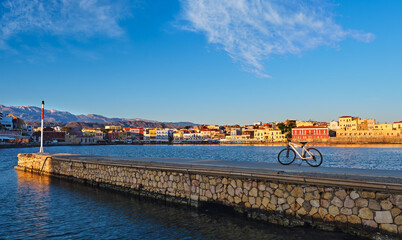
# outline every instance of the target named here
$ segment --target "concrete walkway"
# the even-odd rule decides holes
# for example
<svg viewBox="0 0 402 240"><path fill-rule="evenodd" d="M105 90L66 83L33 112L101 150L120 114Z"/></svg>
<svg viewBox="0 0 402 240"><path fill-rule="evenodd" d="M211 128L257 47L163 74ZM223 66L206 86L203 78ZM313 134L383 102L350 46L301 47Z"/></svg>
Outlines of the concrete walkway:
<svg viewBox="0 0 402 240"><path fill-rule="evenodd" d="M346 180L351 181L370 183L370 182L381 183L402 184L402 171L394 170L379 170L361 169L343 168L321 167L300 166L294 163L286 166L278 163L269 163L229 161L206 159L165 158L157 158L135 157L131 158L125 157L96 156L82 155L52 154L53 158L64 159L74 161L97 162L95 163L103 162L111 164L136 166L137 165L158 167L162 166L166 168L177 169L185 169L193 171L222 171L230 173L237 173L244 176L251 175L275 175L290 176L306 178L325 178L344 181Z"/></svg>

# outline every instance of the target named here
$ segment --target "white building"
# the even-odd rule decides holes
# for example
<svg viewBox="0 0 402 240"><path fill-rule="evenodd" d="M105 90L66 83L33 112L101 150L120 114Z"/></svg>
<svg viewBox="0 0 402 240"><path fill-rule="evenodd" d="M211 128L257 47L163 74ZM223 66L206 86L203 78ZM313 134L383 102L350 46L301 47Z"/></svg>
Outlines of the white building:
<svg viewBox="0 0 402 240"><path fill-rule="evenodd" d="M172 136L173 132L172 130L168 129L156 129L156 140L159 141L169 141L169 137Z"/></svg>
<svg viewBox="0 0 402 240"><path fill-rule="evenodd" d="M13 130L13 118L11 117L3 117L1 121L1 125L2 125L4 129L11 130Z"/></svg>
<svg viewBox="0 0 402 240"><path fill-rule="evenodd" d="M339 126L338 121L331 121L329 127L329 129L334 130L340 129L339 128Z"/></svg>
<svg viewBox="0 0 402 240"><path fill-rule="evenodd" d="M33 133L33 128L32 124L25 124L24 127L25 131L26 129L27 135L31 136Z"/></svg>

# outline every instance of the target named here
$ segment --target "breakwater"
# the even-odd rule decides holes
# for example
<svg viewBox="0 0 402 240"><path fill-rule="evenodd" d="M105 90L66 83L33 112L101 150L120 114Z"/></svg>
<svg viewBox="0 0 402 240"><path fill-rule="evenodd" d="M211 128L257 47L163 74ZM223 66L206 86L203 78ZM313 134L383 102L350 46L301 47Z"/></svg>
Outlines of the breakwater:
<svg viewBox="0 0 402 240"><path fill-rule="evenodd" d="M326 230L340 230L353 234L375 238L384 234L397 237L401 236L402 228L402 178L399 171L331 170L327 168L314 169L290 166L286 168L276 165L228 163L212 160L141 158L130 159L79 155L53 154L20 154L17 169L82 181L103 187L107 187L140 195L196 206L213 203L228 206L249 217L287 226L309 225Z"/></svg>

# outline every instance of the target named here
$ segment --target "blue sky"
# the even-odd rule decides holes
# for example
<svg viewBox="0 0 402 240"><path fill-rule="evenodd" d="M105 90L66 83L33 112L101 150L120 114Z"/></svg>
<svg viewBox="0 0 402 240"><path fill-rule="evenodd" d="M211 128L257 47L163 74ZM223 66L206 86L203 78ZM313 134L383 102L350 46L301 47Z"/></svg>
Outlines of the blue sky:
<svg viewBox="0 0 402 240"><path fill-rule="evenodd" d="M344 114L377 119L381 122L402 121L402 115L402 17L402 0L326 1L317 0L301 1L225 0L219 1L197 0L157 0L153 1L137 0L88 0L84 1L0 0L0 105L39 105L44 98L47 108L67 111L77 114L95 113L111 117L141 118L163 121L186 121L225 124L279 121L289 119L330 121Z"/></svg>

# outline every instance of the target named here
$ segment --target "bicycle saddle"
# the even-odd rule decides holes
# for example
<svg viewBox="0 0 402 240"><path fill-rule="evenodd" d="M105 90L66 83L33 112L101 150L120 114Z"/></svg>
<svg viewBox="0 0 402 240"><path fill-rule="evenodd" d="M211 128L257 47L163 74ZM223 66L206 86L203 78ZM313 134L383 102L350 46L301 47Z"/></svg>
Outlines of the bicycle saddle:
<svg viewBox="0 0 402 240"><path fill-rule="evenodd" d="M300 144L304 145L308 142L300 142Z"/></svg>

